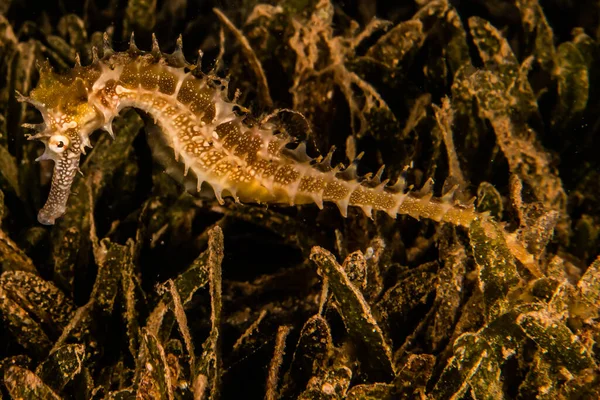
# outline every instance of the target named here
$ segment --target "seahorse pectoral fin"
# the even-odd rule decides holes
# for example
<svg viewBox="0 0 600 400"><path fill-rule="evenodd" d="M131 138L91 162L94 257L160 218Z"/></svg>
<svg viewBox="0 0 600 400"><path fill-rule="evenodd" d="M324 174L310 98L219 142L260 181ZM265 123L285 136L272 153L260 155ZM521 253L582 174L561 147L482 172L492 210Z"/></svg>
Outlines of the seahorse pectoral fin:
<svg viewBox="0 0 600 400"><path fill-rule="evenodd" d="M48 198L45 204L38 214L38 220L41 224L48 225L53 225L56 219L62 216L66 211L66 204L69 197L71 188L75 174L79 171L80 153L69 149L63 153L61 157L55 161L55 163L50 191Z"/></svg>

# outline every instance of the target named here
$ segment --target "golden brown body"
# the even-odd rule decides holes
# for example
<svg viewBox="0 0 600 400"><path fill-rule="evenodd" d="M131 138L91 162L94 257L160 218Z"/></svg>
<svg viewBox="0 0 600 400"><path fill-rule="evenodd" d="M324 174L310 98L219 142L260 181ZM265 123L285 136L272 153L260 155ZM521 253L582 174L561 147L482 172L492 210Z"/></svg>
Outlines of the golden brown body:
<svg viewBox="0 0 600 400"><path fill-rule="evenodd" d="M467 227L476 219L483 219L487 223L493 223L488 217L475 212L472 207L455 204L452 198L433 198L431 193L413 194L401 182L391 187L377 181L360 182L353 166L342 172L331 168L328 160L320 163L307 157L302 144L294 151L285 147L292 139L284 134L276 134L273 125L249 126L234 111L235 104L227 100L225 84L217 78L190 72L192 68L184 61L180 48L172 55L161 54L156 43L151 54L140 52L133 44L128 52L114 53L107 48L104 58L86 67L77 66L67 75L58 75L47 69L43 69L38 87L25 99L35 105L42 113L45 123L36 137L47 144L45 158L54 158L56 165L49 199L39 215L40 222L50 224L64 212L72 181L78 167L79 157L89 142L88 136L99 127L111 132L112 121L123 108L132 107L146 112L156 121L167 144L173 148L174 158L184 164L186 173L191 170L198 179L198 191L203 183L210 184L219 202L226 195L244 202L300 204L313 203L321 207L325 201L335 203L345 216L349 206L361 207L369 216L375 210L383 211L394 217L398 214L406 214L416 218L426 218ZM531 257L522 248L514 251L522 261L531 262ZM519 247L511 238L512 245Z"/></svg>

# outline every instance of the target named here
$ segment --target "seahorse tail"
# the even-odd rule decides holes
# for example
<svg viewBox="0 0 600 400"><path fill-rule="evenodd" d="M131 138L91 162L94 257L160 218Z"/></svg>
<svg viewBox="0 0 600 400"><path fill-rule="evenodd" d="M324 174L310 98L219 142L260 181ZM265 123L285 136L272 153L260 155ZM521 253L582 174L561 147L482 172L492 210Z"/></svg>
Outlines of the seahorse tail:
<svg viewBox="0 0 600 400"><path fill-rule="evenodd" d="M485 232L491 236L502 235L507 247L513 256L518 260L536 277L543 276L533 256L523 245L519 240L516 233L507 232L503 227L486 213L477 212L472 205L466 205L455 203L451 195L447 195L440 198L433 196L429 181L425 188L418 193L402 190L398 192L391 192L382 184L376 187L368 187L357 183L351 184L351 189L347 196L335 198L324 198L327 200L335 202L344 215L348 206L360 207L367 215L371 216L373 210L383 211L395 218L399 215L408 215L416 219L426 218L438 222L443 222L469 229L474 221L480 221ZM341 184L337 183L338 193ZM335 193L332 189L330 193Z"/></svg>

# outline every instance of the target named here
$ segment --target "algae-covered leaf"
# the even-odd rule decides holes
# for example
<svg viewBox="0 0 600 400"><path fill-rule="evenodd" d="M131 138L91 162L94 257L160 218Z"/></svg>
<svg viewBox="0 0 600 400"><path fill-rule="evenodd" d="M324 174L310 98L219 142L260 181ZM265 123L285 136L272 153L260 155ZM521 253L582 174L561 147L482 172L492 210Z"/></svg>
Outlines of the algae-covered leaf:
<svg viewBox="0 0 600 400"><path fill-rule="evenodd" d="M135 267L132 260L133 254L134 242L130 238L125 246L114 244L111 245L117 249L122 266L120 269L121 277L120 281L121 285L121 291L123 298L123 305L122 309L124 322L127 329L128 342L130 351L133 357L138 353L139 344L140 328L138 320L138 308L144 301L135 295L140 292Z"/></svg>
<svg viewBox="0 0 600 400"><path fill-rule="evenodd" d="M553 72L558 84L558 103L553 115L552 121L553 125L561 124L562 125L579 116L586 108L589 96L590 77L586 60L574 42L564 42L558 46L556 53L556 65Z"/></svg>
<svg viewBox="0 0 600 400"><path fill-rule="evenodd" d="M487 399L492 400L504 398L503 394L502 383L500 377L501 372L500 365L494 356L493 351L489 343L483 338L475 334L465 334L457 339L454 344L454 354L460 360L462 376L468 383L473 397L477 399Z"/></svg>
<svg viewBox="0 0 600 400"><path fill-rule="evenodd" d="M52 283L44 280L38 276L27 272L19 271L10 271L0 275L0 287L8 293L11 297L43 323L48 324L50 329L56 333L60 332L72 316L74 309L72 301L68 298Z"/></svg>
<svg viewBox="0 0 600 400"><path fill-rule="evenodd" d="M584 59L586 65L588 69L593 68L596 44L593 38L586 34L585 29L579 27L575 27L571 32L573 38L572 41L579 51L579 52Z"/></svg>
<svg viewBox="0 0 600 400"><path fill-rule="evenodd" d="M352 363L345 351L334 347L329 355L329 359L323 364L319 366L316 374L309 381L306 388L297 398L303 400L332 399L345 398L353 376L352 369Z"/></svg>
<svg viewBox="0 0 600 400"><path fill-rule="evenodd" d="M75 49L62 38L58 36L54 35L47 35L46 40L48 44L50 49L57 53L57 55L69 65L75 64L76 56L77 53Z"/></svg>
<svg viewBox="0 0 600 400"><path fill-rule="evenodd" d="M583 300L587 303L586 305L589 309L591 315L597 315L600 311L600 257L598 257L587 269L577 284L577 288Z"/></svg>
<svg viewBox="0 0 600 400"><path fill-rule="evenodd" d="M374 317L370 308L360 291L354 286L343 269L337 262L334 256L326 250L319 247L313 247L310 258L317 264L319 273L322 277L327 278L332 291L337 301L341 305L340 312L350 335L364 345L366 354L365 360L372 368L389 377L394 376L394 369L391 359L391 349Z"/></svg>
<svg viewBox="0 0 600 400"><path fill-rule="evenodd" d="M498 220L501 220L502 215L503 211L503 201L501 196L497 189L491 184L487 182L481 182L478 188L477 193L477 210L480 212L489 212L492 216Z"/></svg>
<svg viewBox="0 0 600 400"><path fill-rule="evenodd" d="M205 286L208 282L209 276L208 278L209 271L207 267L208 257L209 256L208 252L204 252L195 259L188 269L187 269L177 277L174 281L176 287L183 304L184 305L190 302L193 295L197 290Z"/></svg>
<svg viewBox="0 0 600 400"><path fill-rule="evenodd" d="M548 71L552 68L555 58L554 36L552 28L549 25L541 6L537 0L517 0L515 3L519 10L523 27L527 35L526 36L530 41L533 37L533 43L528 43L533 49L533 53L542 66Z"/></svg>
<svg viewBox="0 0 600 400"><path fill-rule="evenodd" d="M175 316L179 330L184 342L187 353L189 363L189 367L191 371L195 370L195 356L194 345L190 331L186 314L180 297L176 287L171 279L167 283L169 293L172 298L172 310ZM177 353L183 353L180 349Z"/></svg>
<svg viewBox="0 0 600 400"><path fill-rule="evenodd" d="M65 38L70 45L77 51L81 52L84 58L84 61L88 61L86 52L84 52L86 43L88 39L85 23L82 18L75 14L66 14L60 18L57 28L63 38Z"/></svg>
<svg viewBox="0 0 600 400"><path fill-rule="evenodd" d="M41 357L45 356L51 348L51 341L40 324L36 320L32 318L28 311L19 305L17 301L12 299L10 295L5 290L0 287L0 311L5 325L19 344L36 356Z"/></svg>
<svg viewBox="0 0 600 400"><path fill-rule="evenodd" d="M209 250L203 252L191 263L189 267L176 277L173 282L183 308L191 301L193 296L196 291L205 286L209 281L209 277L210 273L208 265ZM151 313L147 320L147 327L151 332L164 338L169 337L175 320L166 312L169 308L173 309L173 295L165 293L160 301Z"/></svg>
<svg viewBox="0 0 600 400"><path fill-rule="evenodd" d="M39 156L37 144L27 141L24 130L19 128L25 120L26 112L26 104L20 103L11 108L7 116L7 123L8 129L7 134L9 142L14 140L16 147L15 157L19 172L18 176L21 198L26 206L37 206L40 202L40 170L44 165L38 166L33 160ZM10 77L11 84L10 89L11 93L19 92L28 93L33 86L33 79L36 74L35 67L35 62L40 53L40 44L33 40L25 42L19 42L17 47L18 52L11 64Z"/></svg>
<svg viewBox="0 0 600 400"><path fill-rule="evenodd" d="M290 367L286 374L281 392L285 396L291 398L296 398L300 390L305 387L311 377L315 375L319 366L324 365L329 353L333 351L332 337L328 323L321 315L316 315L307 320L300 333L300 337L295 349Z"/></svg>
<svg viewBox="0 0 600 400"><path fill-rule="evenodd" d="M507 88L508 94L498 93L502 96L506 96L506 106L512 107L512 112L526 116L537 111L537 104L535 96L529 82L527 74L530 68L531 60L526 60L520 65L507 40L499 30L492 26L490 22L478 17L470 17L469 22L470 31L486 68L494 72L495 76L490 78L500 80ZM494 90L498 82L491 81L490 89Z"/></svg>
<svg viewBox="0 0 600 400"><path fill-rule="evenodd" d="M285 342L291 330L291 326L280 326L277 333L273 355L270 362L268 372L266 384L265 395L265 400L276 400L278 397L278 385L280 378L280 371L285 353Z"/></svg>
<svg viewBox="0 0 600 400"><path fill-rule="evenodd" d="M62 292L52 284L33 274L21 271L10 271L3 273L0 277L0 311L8 328L12 332L19 343L36 355L43 356L50 350L50 338L58 337L74 313L74 307L70 299L66 298Z"/></svg>
<svg viewBox="0 0 600 400"><path fill-rule="evenodd" d="M125 388L127 389L124 389L108 393L109 394L105 397L111 400L131 400L141 398L143 399L145 397L137 397L136 395L136 391L130 388Z"/></svg>
<svg viewBox="0 0 600 400"><path fill-rule="evenodd" d="M464 65L469 65L471 61L469 51L469 47L467 41L467 34L463 25L460 17L455 8L450 6L446 13L445 18L447 23L445 27L451 38L444 50L449 68L452 75L453 75Z"/></svg>
<svg viewBox="0 0 600 400"><path fill-rule="evenodd" d="M571 330L561 321L543 309L523 314L517 318L517 322L527 336L533 340L548 359L565 367L572 373L576 374L587 368L597 368L596 364L591 354L589 349L585 347L578 336L573 334Z"/></svg>
<svg viewBox="0 0 600 400"><path fill-rule="evenodd" d="M600 398L600 374L597 369L588 369L583 371L578 375L567 381L560 391L557 397L567 399L596 399Z"/></svg>
<svg viewBox="0 0 600 400"><path fill-rule="evenodd" d="M464 246L457 241L449 242L449 240L442 239L440 246L440 258L444 260L443 268L440 269L436 277L437 282L435 284L436 291L434 304L435 310L434 320L429 332L432 340L433 348L437 348L448 339L452 332L458 316L461 302L467 262L467 256Z"/></svg>
<svg viewBox="0 0 600 400"><path fill-rule="evenodd" d="M550 158L532 128L525 123L532 113L537 113L537 103L528 79L528 72L531 67L532 59L526 59L520 67L507 41L490 23L480 18L473 17L468 20L480 54L487 69L472 74L466 86L467 91L477 99L480 116L489 120L495 133L498 145L508 160L510 170L532 189L536 197L548 210L557 211L560 218L566 218L566 196L561 181L552 167Z"/></svg>
<svg viewBox="0 0 600 400"><path fill-rule="evenodd" d="M445 97L442 101L442 106L432 105L434 112L438 130L446 148L446 152L448 160L448 177L445 186L451 181L455 181L459 188L464 188L466 184L460 165L459 159L455 149L452 127L454 120L454 111L451 105L449 97Z"/></svg>
<svg viewBox="0 0 600 400"><path fill-rule="evenodd" d="M10 271L22 271L34 274L37 274L38 272L32 261L19 247L1 228L0 231L0 266L2 267L1 271L9 272Z"/></svg>
<svg viewBox="0 0 600 400"><path fill-rule="evenodd" d="M586 369L574 375L541 352L539 352L534 355L530 364L530 368L524 380L519 387L519 396L522 398L534 398L542 400L567 399L594 399L598 398L599 390L598 384L599 380L598 373L592 369Z"/></svg>
<svg viewBox="0 0 600 400"><path fill-rule="evenodd" d="M204 343L202 347L202 354L199 358L197 369L193 373L193 390L195 395L201 398L208 395L212 398L219 395L222 370L221 349L221 336L222 294L222 275L221 266L224 255L224 241L222 229L218 226L213 228L209 232L208 255L207 263L209 270L209 279L211 302L211 330L209 336Z"/></svg>
<svg viewBox="0 0 600 400"><path fill-rule="evenodd" d="M478 334L467 333L460 336L454 343L454 355L449 361L433 390L431 394L433 399L461 398L469 393L476 399L487 399L492 400L505 398L500 377L501 369L488 342Z"/></svg>
<svg viewBox="0 0 600 400"><path fill-rule="evenodd" d="M128 0L125 12L124 25L124 29L127 34L129 34L134 31L151 32L155 26L157 17L156 12L157 4L157 0Z"/></svg>
<svg viewBox="0 0 600 400"><path fill-rule="evenodd" d="M8 369L4 375L4 383L9 393L13 399L50 400L60 400L61 398L34 373L24 368L13 366Z"/></svg>
<svg viewBox="0 0 600 400"><path fill-rule="evenodd" d="M469 20L469 27L475 43L479 51L479 55L486 66L495 65L499 67L503 67L501 71L513 75L506 78L514 78L514 73L518 62L508 43L501 33L496 29L487 21L478 17L471 17Z"/></svg>
<svg viewBox="0 0 600 400"><path fill-rule="evenodd" d="M507 296L510 290L519 284L521 280L516 267L515 260L507 246L503 232L496 224L476 220L470 225L469 234L475 260L478 267L479 283L486 307L488 322L509 310L510 304Z"/></svg>
<svg viewBox="0 0 600 400"><path fill-rule="evenodd" d="M381 64L390 70L393 70L402 65L410 66L406 63L405 58L417 52L422 45L425 39L422 22L418 20L409 20L398 24L378 40L374 45L370 47L366 54L371 60Z"/></svg>
<svg viewBox="0 0 600 400"><path fill-rule="evenodd" d="M346 399L351 400L384 400L392 398L392 391L394 387L393 385L382 383L377 383L373 384L363 384L354 386L348 391Z"/></svg>
<svg viewBox="0 0 600 400"><path fill-rule="evenodd" d="M107 239L103 239L97 247L95 253L98 271L88 302L76 310L58 340L54 345L55 349L65 344L74 342L79 343L84 343L86 351L94 355L99 351L98 340L103 338L102 332L105 332L105 325L101 322L110 315L113 311L121 279L122 270L126 268L126 264L128 260L127 247L116 244Z"/></svg>
<svg viewBox="0 0 600 400"><path fill-rule="evenodd" d="M555 380L556 376L552 372L551 362L550 364L539 352L534 355L530 368L524 380L519 387L519 395L523 396L523 398L538 398L544 400L554 399L558 397L558 381Z"/></svg>
<svg viewBox="0 0 600 400"><path fill-rule="evenodd" d="M401 400L408 400L416 398L423 398L426 394L428 381L430 380L436 361L436 357L429 354L411 354L399 364L399 371L393 382L395 387L393 392L394 398Z"/></svg>
<svg viewBox="0 0 600 400"><path fill-rule="evenodd" d="M112 312L118 290L118 286L121 279L121 270L125 268L125 264L128 260L124 246L119 245L112 242L108 239L103 239L100 243L97 255L98 271L96 280L92 291L91 298L103 313L109 314Z"/></svg>
<svg viewBox="0 0 600 400"><path fill-rule="evenodd" d="M159 342L157 338L145 329L141 334L143 350L142 362L143 370L138 385L137 394L137 398L146 399L166 399L171 400L174 398L172 377L163 346Z"/></svg>
<svg viewBox="0 0 600 400"><path fill-rule="evenodd" d="M391 316L393 315L400 316L406 316L414 308L419 304L424 303L429 295L435 288L436 273L439 267L438 262L430 262L422 265L407 272L405 276L402 276L398 283L386 291L377 304L377 311L383 315Z"/></svg>
<svg viewBox="0 0 600 400"><path fill-rule="evenodd" d="M16 196L20 196L20 191L18 178L19 172L15 158L14 158L4 146L0 145L0 184L3 190L9 189L15 192Z"/></svg>
<svg viewBox="0 0 600 400"><path fill-rule="evenodd" d="M36 371L37 375L44 381L48 383L53 389L59 392L70 382L74 379L74 377L82 371L85 355L85 349L84 345L78 344L69 344L60 347L52 351L46 361L40 365Z"/></svg>
<svg viewBox="0 0 600 400"><path fill-rule="evenodd" d="M374 32L386 26L384 22L374 18L361 33L353 31L345 35L337 35L332 24L336 9L330 0L322 0L316 4L308 17L302 18L294 17L291 24L295 31L289 42L289 46L296 54L294 83L290 91L293 96L294 109L302 113L311 121L316 121L324 127L331 126L332 119L325 116L334 110L331 102L319 102L316 106L314 99L329 99L337 88L345 99L350 113L349 118L350 127L356 138L370 132L371 122L368 117L372 110L380 110L376 113L386 123L393 124L398 123L393 112L374 86L346 66L354 60L357 47ZM329 48L328 54L319 51L320 47Z"/></svg>
<svg viewBox="0 0 600 400"><path fill-rule="evenodd" d="M342 266L351 283L362 291L366 288L367 280L367 263L365 257L361 251L357 251L352 253L346 257Z"/></svg>
<svg viewBox="0 0 600 400"><path fill-rule="evenodd" d="M81 245L81 233L79 229L73 226L68 228L63 232L63 236L56 243L55 241L57 247L53 255L54 265L54 279L59 283L61 287L72 290L75 277L74 270Z"/></svg>

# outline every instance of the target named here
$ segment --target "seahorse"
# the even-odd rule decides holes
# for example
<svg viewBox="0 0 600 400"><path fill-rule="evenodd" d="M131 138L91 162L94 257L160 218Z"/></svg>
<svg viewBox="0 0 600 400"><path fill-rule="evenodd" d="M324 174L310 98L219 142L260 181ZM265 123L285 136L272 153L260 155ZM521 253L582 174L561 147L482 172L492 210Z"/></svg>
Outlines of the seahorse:
<svg viewBox="0 0 600 400"><path fill-rule="evenodd" d="M349 207L359 207L370 217L373 211L384 211L394 219L399 213L468 228L474 220L480 220L493 230L499 226L486 214L476 212L473 206L455 202L450 194L434 198L430 181L418 193L410 189L402 177L393 185L381 180L379 172L373 179L360 179L356 172L356 161L344 169L331 166L331 151L325 158L313 159L307 155L305 145L301 143L293 151L287 147L293 139L284 132L277 132L273 123L249 125L236 110L241 107L228 99L226 81L210 74L203 74L197 65L188 64L183 55L181 36L177 42L176 50L171 54L162 53L154 36L151 52L138 50L132 34L128 51L114 52L105 33L102 59L93 48L93 62L83 67L78 59L73 69L63 74L55 73L47 62L41 66L39 82L28 97L18 94L19 100L30 103L42 113L43 124L25 126L38 131L28 139L36 139L45 143L45 151L39 159L51 159L55 163L48 199L38 215L40 224L51 225L66 212L71 185L79 168L80 157L90 145L89 137L95 130L104 129L113 137L112 120L125 108L136 108L146 113L156 121L168 146L173 149L174 159L183 163L185 174L191 173L196 176L198 192L204 183L211 186L218 201L223 204L223 197L229 196L240 202L299 205L312 203L323 209L323 202L335 203L344 217ZM515 256L526 265L534 265L533 258L514 236L501 229Z"/></svg>

